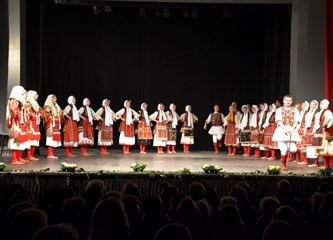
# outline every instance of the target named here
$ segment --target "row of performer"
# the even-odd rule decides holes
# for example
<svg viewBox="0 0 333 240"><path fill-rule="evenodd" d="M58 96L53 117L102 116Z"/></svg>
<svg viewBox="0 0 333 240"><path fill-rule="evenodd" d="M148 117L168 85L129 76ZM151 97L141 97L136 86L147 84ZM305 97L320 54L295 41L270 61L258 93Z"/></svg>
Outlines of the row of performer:
<svg viewBox="0 0 333 240"><path fill-rule="evenodd" d="M181 122L181 142L185 153L189 152L190 145L194 144L194 126L198 121L198 117L192 113L192 107L187 105L184 113L179 116L176 111L176 104L171 104L166 112L163 104L158 104L157 110L152 114L147 113L147 103L142 103L139 112L132 109L130 100L124 101L124 107L115 113L110 107L110 100L104 99L100 108L95 112L90 106L90 100L86 97L80 110L76 106L76 100L74 96L68 97L68 105L62 110L58 104L56 95L50 94L41 108L38 103L38 95L36 91L27 91L21 86L14 86L9 97L7 112L7 124L9 129L9 137L8 146L12 152L12 164L23 164L28 161L39 160L32 155L41 138L39 126L43 120L46 133L46 146L48 146L48 158L57 158L54 154L54 148L64 145L67 156L73 156L71 148L80 146L82 156L88 156L88 146L94 146L94 119L98 122L96 128L98 132L98 138L97 142L102 154L108 154L107 147L113 145L113 125L117 120L121 121L119 129L119 144L123 146L124 154L130 154L130 146L135 145L135 134L137 134L137 143L140 147L140 153L145 154L147 145L153 144L157 149L157 153L164 153L165 146L167 153L174 153L177 139L177 125ZM319 167L318 156L323 157L324 167L330 168L330 159L333 155L333 116L329 108L329 101L325 99L320 102L320 109L318 102L314 100L300 104L292 105L292 96L287 95L283 97L283 105L262 103L258 105L243 105L240 113L237 109L237 102L232 103L226 116L221 113L218 105L216 105L205 121L204 128L210 127L208 132L211 136L216 154L222 145L222 139L224 134L224 143L228 150L228 155L235 156L240 145L244 151L243 157L248 157L253 147L255 157L261 157L261 151L265 152L263 158L270 160L275 159L276 150L280 149L282 169L286 169L287 156L295 152L300 164L309 164L308 158L314 158L314 163L308 166ZM24 150L28 151L24 160L22 154Z"/></svg>

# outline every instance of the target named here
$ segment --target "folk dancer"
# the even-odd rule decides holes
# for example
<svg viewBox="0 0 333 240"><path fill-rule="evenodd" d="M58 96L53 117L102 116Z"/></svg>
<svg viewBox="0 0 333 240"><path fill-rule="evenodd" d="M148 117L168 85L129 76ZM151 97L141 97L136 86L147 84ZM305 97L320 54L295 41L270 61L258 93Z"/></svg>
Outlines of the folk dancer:
<svg viewBox="0 0 333 240"><path fill-rule="evenodd" d="M26 147L26 143L28 140L26 132L26 125L25 118L26 114L23 112L25 111L24 106L25 100L24 91L25 91L23 87L17 85L12 88L9 98L7 108L6 118L7 122L7 126L9 129L9 134L8 147L11 151L12 159L10 164L17 165L23 164L29 161L22 159L22 153Z"/></svg>
<svg viewBox="0 0 333 240"><path fill-rule="evenodd" d="M47 158L51 159L55 159L59 158L54 155L54 150L56 147L60 147L62 145L61 141L62 141L60 129L62 128L61 123L63 118L62 111L60 107L57 102L57 97L53 94L49 94L45 102L43 107L44 111L44 120L46 135L46 146L48 146L48 153Z"/></svg>
<svg viewBox="0 0 333 240"><path fill-rule="evenodd" d="M241 109L243 113L242 114L240 120L240 134L239 132L240 142L244 152L242 156L247 157L251 156L250 155L251 147L251 138L250 123L250 119L251 117L250 112L249 105L243 105Z"/></svg>
<svg viewBox="0 0 333 240"><path fill-rule="evenodd" d="M315 124L314 129L315 133L314 137L314 141L313 145L316 147L317 151L317 155L322 157L324 166L323 167L327 169L330 168L330 160L333 156L333 115L331 111L329 109L329 100L325 99L321 101L320 105L320 109L321 109L315 116Z"/></svg>
<svg viewBox="0 0 333 240"><path fill-rule="evenodd" d="M198 122L198 117L194 114L192 112L192 107L191 105L187 105L185 108L185 113L183 113L180 117L180 119L183 123L182 127L180 131L182 132L180 143L183 144L183 149L184 153L190 153L189 149L190 145L193 145L194 143L194 124Z"/></svg>
<svg viewBox="0 0 333 240"><path fill-rule="evenodd" d="M153 138L152 130L151 128L151 124L147 110L148 105L144 102L143 104L142 102L139 112L139 123L137 127L138 141L138 143L140 147L140 154L146 154L146 147L147 145L151 145L151 141Z"/></svg>
<svg viewBox="0 0 333 240"><path fill-rule="evenodd" d="M214 112L210 114L209 115L206 120L204 125L204 129L207 129L208 124L212 123L211 124L211 127L208 133L213 136L212 137L214 147L215 153L218 153L219 151L219 147L223 146L222 145L222 138L225 131L223 127L224 116L219 110L219 105L215 104L214 107Z"/></svg>
<svg viewBox="0 0 333 240"><path fill-rule="evenodd" d="M238 135L240 127L240 124L237 112L233 106L230 106L228 115L224 118L224 122L223 126L224 126L226 130L225 133L225 145L227 146L228 150L228 155L231 156L235 156L237 152L237 148L239 144L239 140Z"/></svg>
<svg viewBox="0 0 333 240"><path fill-rule="evenodd" d="M260 151L259 146L260 148L259 139L259 122L260 118L259 113L258 114L259 109L257 105L252 105L251 108L250 128L251 134L251 146L254 150L254 155L251 156L256 157L260 157Z"/></svg>
<svg viewBox="0 0 333 240"><path fill-rule="evenodd" d="M87 98L86 97L83 101L83 105L78 111L81 121L80 121L78 130L79 134L79 144L81 152L81 155L85 156L89 156L90 155L87 150L88 150L88 146L94 146L94 137L93 120L96 119L95 116L96 115L94 111L90 106L91 101Z"/></svg>
<svg viewBox="0 0 333 240"><path fill-rule="evenodd" d="M292 96L286 94L283 98L283 106L276 110L275 120L276 120L277 127L272 137L272 141L277 141L281 154L282 169L287 170L286 164L288 151L295 153L297 150L296 142L300 141L301 139L297 132L296 128L300 121L299 118L299 113L296 108L292 106Z"/></svg>
<svg viewBox="0 0 333 240"><path fill-rule="evenodd" d="M39 142L41 138L40 129L39 125L40 127L41 117L43 112L37 101L39 96L38 95L36 91L30 90L29 90L27 94L27 105L29 116L29 121L27 121L27 129L30 129L30 134L28 135L30 143L30 148L27 152L27 156L28 160L32 161L36 161L40 159L34 157L35 148L39 146Z"/></svg>
<svg viewBox="0 0 333 240"><path fill-rule="evenodd" d="M120 109L116 114L116 119L121 119L122 121L120 125L119 132L120 130L119 143L121 145L123 145L123 153L126 154L130 154L130 146L136 145L135 144L135 139L134 124L137 120L138 122L139 115L137 112L132 109L131 108L131 101L129 100L125 100L124 103L124 108Z"/></svg>
<svg viewBox="0 0 333 240"><path fill-rule="evenodd" d="M305 117L309 110L309 102L305 101L301 103L301 110L299 111L300 115L300 122L297 127L297 129L298 133L302 140L301 141L296 143L297 146L296 157L297 164L305 164L305 162L303 161L305 149L306 149L305 140Z"/></svg>
<svg viewBox="0 0 333 240"><path fill-rule="evenodd" d="M116 115L114 111L110 108L110 100L105 98L102 102L102 107L99 108L95 115L96 120L98 120L97 127L96 125L96 129L98 132L98 145L100 148L100 154L103 155L107 155L111 153L107 152L107 147L113 145L113 125L116 120Z"/></svg>
<svg viewBox="0 0 333 240"><path fill-rule="evenodd" d="M302 140L303 146L305 146L302 153L303 157L303 161L298 163L299 164L309 164L308 159L307 153L309 148L312 148L314 133L315 117L318 111L318 105L319 107L318 101L314 100L313 99L310 103L310 108L308 112L306 113L304 118L305 122L304 133L302 136ZM318 167L318 157L314 156L314 163L307 166L312 167Z"/></svg>
<svg viewBox="0 0 333 240"><path fill-rule="evenodd" d="M177 134L177 127L179 119L180 118L177 112L176 111L176 105L173 103L171 103L169 107L169 111L166 112L167 117L168 121L167 126L167 139L166 143L167 149L167 153L176 153L175 148L176 148ZM171 145L171 150L170 148Z"/></svg>
<svg viewBox="0 0 333 240"><path fill-rule="evenodd" d="M269 110L267 114L265 122L262 127L264 130L264 134L262 146L265 150L265 156L261 159L274 160L276 159L276 149L278 149L278 144L277 142L272 140L273 135L277 127L275 115L276 115L276 106L273 102L273 104L269 105Z"/></svg>
<svg viewBox="0 0 333 240"><path fill-rule="evenodd" d="M263 124L265 123L268 111L268 104L267 103L263 103L259 104L259 106L260 111L259 114L259 124L258 122L259 134L258 138L259 140L259 158L261 155L260 151L263 151L264 153L264 159L267 159L269 156L269 152L268 152L264 150L268 150L263 146L264 134ZM268 155L265 155L266 154Z"/></svg>
<svg viewBox="0 0 333 240"><path fill-rule="evenodd" d="M158 103L157 111L150 115L151 120L156 122L155 126L154 127L154 135L153 146L157 147L157 153L164 153L163 149L166 145L167 137L167 117L164 111L164 106L161 102L159 105Z"/></svg>

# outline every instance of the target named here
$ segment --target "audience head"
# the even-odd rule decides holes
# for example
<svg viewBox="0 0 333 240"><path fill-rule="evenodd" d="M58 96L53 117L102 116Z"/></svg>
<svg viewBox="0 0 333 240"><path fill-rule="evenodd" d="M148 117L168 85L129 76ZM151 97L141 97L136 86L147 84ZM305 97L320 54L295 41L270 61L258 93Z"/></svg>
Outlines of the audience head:
<svg viewBox="0 0 333 240"><path fill-rule="evenodd" d="M156 232L154 240L173 240L171 239L178 240L192 240L191 232L190 232L188 228L181 224L175 223L171 223L162 227Z"/></svg>

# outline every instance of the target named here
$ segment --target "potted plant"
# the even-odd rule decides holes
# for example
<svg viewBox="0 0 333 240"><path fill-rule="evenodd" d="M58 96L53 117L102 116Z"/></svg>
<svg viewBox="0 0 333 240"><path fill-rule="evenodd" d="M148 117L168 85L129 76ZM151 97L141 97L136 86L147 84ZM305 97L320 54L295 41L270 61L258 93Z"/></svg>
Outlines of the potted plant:
<svg viewBox="0 0 333 240"><path fill-rule="evenodd" d="M202 166L203 171L208 174L217 174L223 170L222 168L218 166L210 165L205 164L205 165Z"/></svg>
<svg viewBox="0 0 333 240"><path fill-rule="evenodd" d="M2 162L0 164L0 171L4 171L5 168L6 170L6 165Z"/></svg>
<svg viewBox="0 0 333 240"><path fill-rule="evenodd" d="M135 162L130 165L130 167L134 170L132 171L138 172L142 172L147 166L146 164L138 162Z"/></svg>
<svg viewBox="0 0 333 240"><path fill-rule="evenodd" d="M77 164L73 163L69 163L63 162L60 164L60 168L62 171L69 172L74 172L76 170L77 166Z"/></svg>
<svg viewBox="0 0 333 240"><path fill-rule="evenodd" d="M278 175L280 174L282 170L281 166L268 166L266 169L268 174L274 175Z"/></svg>

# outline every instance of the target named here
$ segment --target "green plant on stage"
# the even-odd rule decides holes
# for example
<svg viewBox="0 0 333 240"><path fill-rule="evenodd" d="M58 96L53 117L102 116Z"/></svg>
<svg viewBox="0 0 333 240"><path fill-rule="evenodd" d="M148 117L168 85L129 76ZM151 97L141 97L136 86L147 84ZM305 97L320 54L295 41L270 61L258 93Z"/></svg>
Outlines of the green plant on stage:
<svg viewBox="0 0 333 240"><path fill-rule="evenodd" d="M135 162L131 164L130 167L134 170L132 171L139 172L143 172L144 170L147 166L146 164L138 162Z"/></svg>
<svg viewBox="0 0 333 240"><path fill-rule="evenodd" d="M223 170L224 169L218 166L210 165L205 164L205 165L202 166L202 168L205 173L212 174L217 174Z"/></svg>
<svg viewBox="0 0 333 240"><path fill-rule="evenodd" d="M60 164L60 167L61 171L68 172L75 172L76 168L77 168L77 164L73 163L69 163L63 162Z"/></svg>
<svg viewBox="0 0 333 240"><path fill-rule="evenodd" d="M321 176L332 176L333 174L333 170L330 168L320 168L318 171L318 175Z"/></svg>
<svg viewBox="0 0 333 240"><path fill-rule="evenodd" d="M274 175L278 175L281 174L282 169L281 166L268 166L266 169L268 174Z"/></svg>
<svg viewBox="0 0 333 240"><path fill-rule="evenodd" d="M6 170L6 165L2 162L0 162L0 171L4 171L5 168Z"/></svg>

